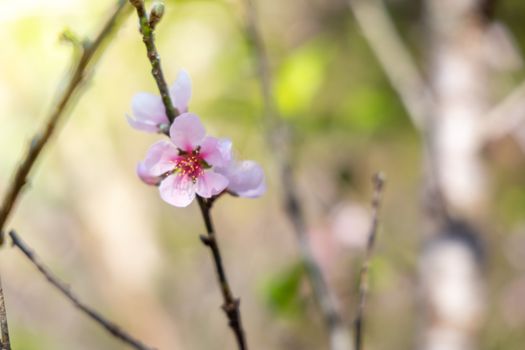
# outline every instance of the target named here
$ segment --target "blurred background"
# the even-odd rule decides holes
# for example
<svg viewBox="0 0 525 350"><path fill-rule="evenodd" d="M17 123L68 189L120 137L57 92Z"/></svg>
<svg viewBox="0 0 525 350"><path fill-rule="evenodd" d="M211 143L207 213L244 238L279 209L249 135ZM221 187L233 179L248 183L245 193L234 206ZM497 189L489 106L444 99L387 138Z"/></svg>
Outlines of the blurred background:
<svg viewBox="0 0 525 350"><path fill-rule="evenodd" d="M345 0L269 0L256 2L262 34L266 43L274 79L274 95L283 118L294 132L294 174L305 210L312 247L331 287L339 297L343 316L350 323L356 314L357 280L370 220L371 174L383 170L388 179L380 220L381 226L370 273L370 296L367 307L366 349L407 349L417 347L421 323L418 261L425 235L422 215L423 153L421 139L359 28ZM204 228L196 203L185 209L173 208L161 200L156 189L142 184L135 174L135 166L158 136L141 133L129 127L126 120L133 94L140 91L157 92L134 15L121 24L74 109L41 158L8 226L14 228L82 299L142 340L160 349L234 349L234 341L220 307L222 301L209 253L198 240ZM268 192L258 200L224 197L214 205L213 216L233 292L242 299L241 309L249 344L254 349L327 349L327 336L300 263L295 237L281 205L280 182L274 153L265 144L260 91L251 49L245 33L246 10L241 0L221 1L166 1L166 14L157 29L157 43L168 82L172 82L181 67L188 70L194 82L190 110L201 116L210 134L231 138L239 158L257 160L266 170ZM58 39L66 28L81 37L92 37L107 16L113 1L47 0L0 1L0 125L0 194L4 191L30 139L43 123L72 60L72 48ZM483 266L486 321L481 324L479 349L523 349L525 340L525 144L522 137L504 134L484 145L480 154L488 175L487 197L480 229L488 256ZM0 264L14 349L126 349L79 312L43 279L17 250L4 246L0 254ZM490 80L490 105L505 98L525 77L521 61L525 39L525 3L520 0L498 1L494 17L502 25L504 49L492 48L490 52L497 57L509 51L511 64ZM428 54L422 1L389 0L386 6L404 40L424 70Z"/></svg>

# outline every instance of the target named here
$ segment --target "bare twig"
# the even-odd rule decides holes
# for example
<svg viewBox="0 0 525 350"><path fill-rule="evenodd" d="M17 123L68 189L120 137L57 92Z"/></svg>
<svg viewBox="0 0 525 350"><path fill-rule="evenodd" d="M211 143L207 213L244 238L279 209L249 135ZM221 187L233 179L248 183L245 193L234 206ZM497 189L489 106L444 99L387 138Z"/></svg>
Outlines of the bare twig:
<svg viewBox="0 0 525 350"><path fill-rule="evenodd" d="M525 81L517 86L512 92L499 103L490 110L483 122L481 131L482 135L481 139L486 142L495 140L506 135L512 134L521 127L525 128Z"/></svg>
<svg viewBox="0 0 525 350"><path fill-rule="evenodd" d="M151 64L152 70L152 74L157 84L165 108L166 114L171 124L179 113L175 107L174 107L170 97L169 90L161 67L160 56L155 45L154 28L160 19L160 17L156 11L152 12L152 17L156 19L150 22L148 14L147 14L143 0L130 0L130 3L135 7L139 19L140 31L143 37L143 41L146 47L147 52L147 56Z"/></svg>
<svg viewBox="0 0 525 350"><path fill-rule="evenodd" d="M256 9L252 0L245 0L247 15L246 31L253 47L254 56L257 62L257 71L262 95L267 138L270 147L275 155L280 174L281 187L283 192L283 201L287 216L291 222L297 239L300 253L309 281L323 317L324 324L329 334L331 350L352 350L352 338L349 330L346 326L338 310L335 296L329 287L316 260L313 255L307 235L307 226L293 176L290 151L290 137L281 118L272 93L271 75L265 46L259 30Z"/></svg>
<svg viewBox="0 0 525 350"><path fill-rule="evenodd" d="M416 63L396 28L382 0L347 0L349 6L354 15L364 37L368 43L395 91L399 96L415 128L420 132L422 140L425 157L426 198L425 205L428 216L441 219L448 217L447 203L440 187L441 175L442 170L436 165L436 142L434 134L435 126L435 119L433 113L435 106L434 96L429 84L419 71Z"/></svg>
<svg viewBox="0 0 525 350"><path fill-rule="evenodd" d="M400 97L415 127L421 130L425 127L429 107L433 104L431 94L415 63L409 50L404 44L386 10L382 0L348 0L349 7L352 11L363 34L381 65L392 85Z"/></svg>
<svg viewBox="0 0 525 350"><path fill-rule="evenodd" d="M4 296L1 279L0 280L0 327L1 331L0 346L0 350L11 350L9 334L8 327L8 323L6 310Z"/></svg>
<svg viewBox="0 0 525 350"><path fill-rule="evenodd" d="M78 61L74 64L74 68L66 86L56 103L52 109L42 130L34 135L30 143L26 154L14 174L12 181L10 182L5 195L1 202L0 213L0 232L3 232L4 227L15 205L20 194L26 183L30 172L43 149L54 133L60 120L65 114L66 108L70 106L73 102L73 98L89 75L88 68L96 63L98 57L97 54L101 52L103 45L107 42L107 38L112 31L118 19L124 11L126 3L124 0L119 0L118 4L110 17L104 24L97 36L92 42L85 41L82 47L82 53ZM1 350L10 350L10 345L5 306L4 295L0 285L0 308ZM2 245L4 240L3 234L0 234L0 245Z"/></svg>
<svg viewBox="0 0 525 350"><path fill-rule="evenodd" d="M211 202L197 195L197 198L207 231L207 235L200 236L202 243L210 249L215 263L217 275L224 302L222 307L229 321L229 325L234 333L238 344L238 348L242 350L247 349L247 347L239 309L240 305L240 300L234 297L231 291L223 265L222 259L216 238L210 211L211 209Z"/></svg>
<svg viewBox="0 0 525 350"><path fill-rule="evenodd" d="M14 231L10 231L9 235L12 241L12 245L18 248L40 272L47 280L51 284L56 288L68 299L73 303L75 307L85 314L97 323L113 336L119 339L133 348L139 350L152 350L153 348L145 345L141 342L130 335L114 323L106 319L84 303L72 292L69 286L59 280L40 260L35 254L33 250L28 247Z"/></svg>
<svg viewBox="0 0 525 350"><path fill-rule="evenodd" d="M228 319L230 327L236 338L239 350L247 350L247 345L244 332L242 325L240 311L240 300L234 297L226 277L219 248L215 236L215 232L211 218L211 207L212 201L197 196L202 215L207 231L207 236L200 236L201 240L210 250L212 254L216 269L219 283L224 301L222 307ZM158 7L154 7L149 19L145 9L143 0L129 0L132 5L136 8L140 24L140 30L143 36L143 40L147 49L147 55L150 60L152 68L152 74L156 82L170 122L174 120L179 113L173 106L172 102L164 77L159 55L155 46L154 39L154 28L160 19L164 10Z"/></svg>
<svg viewBox="0 0 525 350"><path fill-rule="evenodd" d="M99 53L106 42L116 23L126 7L126 1L120 0L109 19L105 22L102 28L96 37L91 43L87 41L83 47L83 51L78 62L74 65L74 69L63 92L54 106L42 130L38 132L33 136L25 156L18 167L2 201L0 209L0 231L4 229L5 224L18 198L21 191L25 185L29 174L44 147L54 133L59 122L65 114L66 108L70 106L73 102L73 98L89 75L88 68L96 63Z"/></svg>
<svg viewBox="0 0 525 350"><path fill-rule="evenodd" d="M263 122L267 124L267 135L268 133L270 143L272 143L272 137L273 129L278 128L282 122L275 103L275 99L273 95L271 72L265 44L258 28L258 17L255 5L252 0L245 0L245 4L247 13L246 30L248 37L251 42L252 48L257 65L256 67L263 101L264 114L264 118Z"/></svg>
<svg viewBox="0 0 525 350"><path fill-rule="evenodd" d="M373 176L374 192L372 202L372 207L371 224L366 248L365 257L360 272L358 284L359 288L359 301L355 323L355 350L361 350L363 346L364 313L368 289L368 274L370 262L372 257L377 233L379 208L380 208L382 193L384 185L384 176L382 173L378 173Z"/></svg>

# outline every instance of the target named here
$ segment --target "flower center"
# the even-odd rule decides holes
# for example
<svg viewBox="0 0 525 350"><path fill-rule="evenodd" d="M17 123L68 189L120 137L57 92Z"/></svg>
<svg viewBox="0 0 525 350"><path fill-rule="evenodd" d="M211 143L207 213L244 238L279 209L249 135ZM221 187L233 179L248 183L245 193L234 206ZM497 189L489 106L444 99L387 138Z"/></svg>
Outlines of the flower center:
<svg viewBox="0 0 525 350"><path fill-rule="evenodd" d="M198 154L189 153L191 154L184 154L175 162L176 168L176 172L180 173L183 176L187 176L191 178L194 183L198 177L199 177L203 174L204 170L204 162Z"/></svg>

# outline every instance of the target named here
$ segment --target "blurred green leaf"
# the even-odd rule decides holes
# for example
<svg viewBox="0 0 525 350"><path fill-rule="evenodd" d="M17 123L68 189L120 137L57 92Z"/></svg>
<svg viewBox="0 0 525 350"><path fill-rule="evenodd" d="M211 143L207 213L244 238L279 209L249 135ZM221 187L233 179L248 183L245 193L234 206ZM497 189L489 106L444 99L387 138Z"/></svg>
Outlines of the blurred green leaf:
<svg viewBox="0 0 525 350"><path fill-rule="evenodd" d="M380 129L385 129L394 126L398 120L395 116L403 113L393 102L390 96L384 93L380 89L369 86L365 86L348 94L341 107L344 115L342 116L347 124L358 131L370 133Z"/></svg>
<svg viewBox="0 0 525 350"><path fill-rule="evenodd" d="M51 349L56 348L56 344L53 343L45 333L38 332L34 330L23 327L18 327L14 326L12 331L12 335L11 344L13 348L18 349L28 350Z"/></svg>
<svg viewBox="0 0 525 350"><path fill-rule="evenodd" d="M525 187L519 186L514 186L502 192L502 214L508 222L519 222L523 220L523 214L525 211Z"/></svg>
<svg viewBox="0 0 525 350"><path fill-rule="evenodd" d="M327 54L326 45L322 45L322 41L314 41L296 50L287 58L277 73L275 90L277 102L283 116L288 117L298 115L310 109L316 94L319 90L323 82L327 65Z"/></svg>
<svg viewBox="0 0 525 350"><path fill-rule="evenodd" d="M391 261L389 261L383 256L377 255L379 256L374 256L370 263L370 268L369 272L371 288L378 290L386 289L393 281L394 273L391 266Z"/></svg>
<svg viewBox="0 0 525 350"><path fill-rule="evenodd" d="M299 295L299 290L304 274L304 266L300 263L296 263L281 272L267 279L263 284L262 292L265 302L273 311L282 316L297 316L301 310L301 305Z"/></svg>

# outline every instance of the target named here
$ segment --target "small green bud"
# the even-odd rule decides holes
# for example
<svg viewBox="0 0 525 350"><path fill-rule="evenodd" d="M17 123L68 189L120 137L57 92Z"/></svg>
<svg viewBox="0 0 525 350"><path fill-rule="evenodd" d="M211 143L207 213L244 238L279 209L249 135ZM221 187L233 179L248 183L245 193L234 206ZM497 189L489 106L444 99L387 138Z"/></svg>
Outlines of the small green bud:
<svg viewBox="0 0 525 350"><path fill-rule="evenodd" d="M64 29L60 36L60 40L63 42L66 42L73 45L74 46L81 46L81 41L78 37L71 29L67 28L65 29Z"/></svg>
<svg viewBox="0 0 525 350"><path fill-rule="evenodd" d="M155 2L152 7L149 17L149 25L152 30L153 30L160 21L164 13L164 11L165 7L163 2Z"/></svg>
<svg viewBox="0 0 525 350"><path fill-rule="evenodd" d="M170 125L168 124L160 124L159 127L159 132L164 134L169 135L169 133Z"/></svg>

